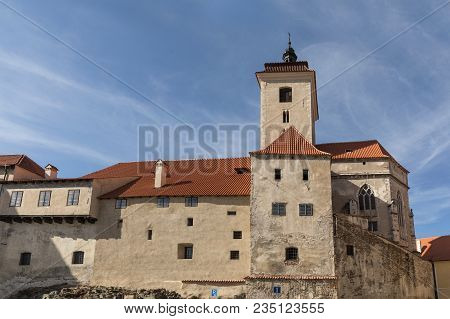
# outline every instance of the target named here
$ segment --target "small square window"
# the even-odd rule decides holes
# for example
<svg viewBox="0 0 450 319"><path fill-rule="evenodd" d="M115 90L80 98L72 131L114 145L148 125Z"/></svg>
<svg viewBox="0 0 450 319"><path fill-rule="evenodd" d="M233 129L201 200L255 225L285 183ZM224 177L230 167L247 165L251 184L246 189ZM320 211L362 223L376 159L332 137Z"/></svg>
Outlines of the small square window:
<svg viewBox="0 0 450 319"><path fill-rule="evenodd" d="M190 197L185 197L185 206L188 207L197 207L198 205L198 197L188 196Z"/></svg>
<svg viewBox="0 0 450 319"><path fill-rule="evenodd" d="M192 259L193 257L193 247L191 246L187 246L185 247L184 248L184 259Z"/></svg>
<svg viewBox="0 0 450 319"><path fill-rule="evenodd" d="M295 247L288 247L290 248L286 248L285 255L285 260L288 261L298 260L298 249Z"/></svg>
<svg viewBox="0 0 450 319"><path fill-rule="evenodd" d="M193 218L187 218L187 226L193 226L194 224Z"/></svg>
<svg viewBox="0 0 450 319"><path fill-rule="evenodd" d="M10 205L8 206L13 207L20 207L22 202L23 195L23 191L13 191L11 194Z"/></svg>
<svg viewBox="0 0 450 319"><path fill-rule="evenodd" d="M308 181L309 179L309 171L308 169L304 169L303 172L303 181Z"/></svg>
<svg viewBox="0 0 450 319"><path fill-rule="evenodd" d="M313 216L313 204L299 204L299 215L302 216Z"/></svg>
<svg viewBox="0 0 450 319"><path fill-rule="evenodd" d="M51 191L40 191L38 205L39 207L43 207L50 206L51 195Z"/></svg>
<svg viewBox="0 0 450 319"><path fill-rule="evenodd" d="M23 252L25 253L21 253L20 256L19 265L24 266L30 265L31 261L31 253L27 252Z"/></svg>
<svg viewBox="0 0 450 319"><path fill-rule="evenodd" d="M147 240L152 240L152 236L153 234L152 230L148 230L147 233Z"/></svg>
<svg viewBox="0 0 450 319"><path fill-rule="evenodd" d="M158 197L157 200L157 207L160 208L164 208L169 207L169 197Z"/></svg>
<svg viewBox="0 0 450 319"><path fill-rule="evenodd" d="M277 180L281 180L281 169L275 169L274 172L274 179Z"/></svg>
<svg viewBox="0 0 450 319"><path fill-rule="evenodd" d="M275 215L282 216L286 215L286 203L272 203L272 215Z"/></svg>
<svg viewBox="0 0 450 319"><path fill-rule="evenodd" d="M239 260L239 251L235 250L231 251L230 252L230 259L233 260Z"/></svg>
<svg viewBox="0 0 450 319"><path fill-rule="evenodd" d="M84 252L80 251L77 251L73 253L72 264L83 264L84 262Z"/></svg>
<svg viewBox="0 0 450 319"><path fill-rule="evenodd" d="M242 239L242 231L233 231L233 239Z"/></svg>
<svg viewBox="0 0 450 319"><path fill-rule="evenodd" d="M118 209L125 209L127 206L127 199L116 199L115 208Z"/></svg>
<svg viewBox="0 0 450 319"><path fill-rule="evenodd" d="M67 206L74 206L78 205L79 202L80 190L70 190L68 191L67 202Z"/></svg>
<svg viewBox="0 0 450 319"><path fill-rule="evenodd" d="M354 256L354 246L352 245L347 245L346 247L347 255L350 256Z"/></svg>
<svg viewBox="0 0 450 319"><path fill-rule="evenodd" d="M368 224L368 230L372 232L377 232L378 230L378 226L377 221L369 221Z"/></svg>
<svg viewBox="0 0 450 319"><path fill-rule="evenodd" d="M237 212L235 211L227 211L227 215L230 216L236 216L237 214Z"/></svg>
<svg viewBox="0 0 450 319"><path fill-rule="evenodd" d="M276 294L281 294L281 286L273 286L273 293Z"/></svg>

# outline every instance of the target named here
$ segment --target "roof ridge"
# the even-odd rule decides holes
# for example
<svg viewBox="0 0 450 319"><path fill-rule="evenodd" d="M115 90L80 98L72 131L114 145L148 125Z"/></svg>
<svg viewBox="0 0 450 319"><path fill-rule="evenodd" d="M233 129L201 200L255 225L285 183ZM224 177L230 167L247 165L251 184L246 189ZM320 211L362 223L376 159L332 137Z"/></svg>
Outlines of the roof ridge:
<svg viewBox="0 0 450 319"><path fill-rule="evenodd" d="M370 139L372 140L364 140L350 141L334 142L324 143L314 144L317 145L322 145L339 144L356 143L367 142L375 142L379 144L381 144L378 140L374 139Z"/></svg>
<svg viewBox="0 0 450 319"><path fill-rule="evenodd" d="M198 158L188 159L168 160L161 160L164 162L171 162L190 161L209 160L221 160L242 159L246 159L251 158L248 156L244 157L244 156L240 157L229 157L209 158ZM111 166L108 167L110 167L121 164L125 164L142 163L156 162L159 160L149 160L145 161L139 161L121 162L117 163Z"/></svg>

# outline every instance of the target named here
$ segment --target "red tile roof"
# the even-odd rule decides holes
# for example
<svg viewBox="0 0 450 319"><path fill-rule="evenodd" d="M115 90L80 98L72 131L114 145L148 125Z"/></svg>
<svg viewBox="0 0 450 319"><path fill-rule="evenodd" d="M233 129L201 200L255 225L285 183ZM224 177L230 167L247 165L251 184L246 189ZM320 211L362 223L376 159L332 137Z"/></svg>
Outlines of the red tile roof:
<svg viewBox="0 0 450 319"><path fill-rule="evenodd" d="M450 235L445 236L441 236L425 238L419 239L421 248L421 256L425 259L431 261L450 261Z"/></svg>
<svg viewBox="0 0 450 319"><path fill-rule="evenodd" d="M254 274L256 275L251 275L244 278L247 279L261 279L290 280L335 280L336 278L335 276L315 275L283 275L263 274Z"/></svg>
<svg viewBox="0 0 450 319"><path fill-rule="evenodd" d="M317 156L330 156L328 152L321 151L312 144L293 126L291 126L280 135L277 139L264 149L250 153L255 155L262 154L294 155Z"/></svg>
<svg viewBox="0 0 450 319"><path fill-rule="evenodd" d="M0 155L0 166L17 166L36 174L42 177L45 177L45 173L44 169L28 157L29 156L23 155Z"/></svg>
<svg viewBox="0 0 450 319"><path fill-rule="evenodd" d="M135 180L119 188L101 196L100 198L136 197L171 196L250 196L250 158L229 158L225 159L207 159L191 160L165 161L168 174L166 184L160 188L154 188L154 171L156 161L146 162L141 162L121 163L104 169L85 176L85 178L94 178L137 177ZM241 174L237 173L239 168L245 168L247 172Z"/></svg>
<svg viewBox="0 0 450 319"><path fill-rule="evenodd" d="M301 61L297 62L293 62L285 63L287 62L271 63L265 63L264 66L264 71L258 72L256 73L263 73L284 72L303 72L307 71L314 72L313 70L309 69L307 61Z"/></svg>

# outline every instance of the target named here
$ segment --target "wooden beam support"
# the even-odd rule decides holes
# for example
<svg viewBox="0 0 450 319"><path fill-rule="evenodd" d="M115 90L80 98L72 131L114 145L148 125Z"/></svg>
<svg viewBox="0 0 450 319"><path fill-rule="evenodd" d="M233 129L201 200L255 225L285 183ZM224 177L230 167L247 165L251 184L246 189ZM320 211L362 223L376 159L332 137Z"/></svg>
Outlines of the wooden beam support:
<svg viewBox="0 0 450 319"><path fill-rule="evenodd" d="M74 217L64 217L64 221L69 224L73 224L74 220Z"/></svg>
<svg viewBox="0 0 450 319"><path fill-rule="evenodd" d="M40 224L42 224L43 221L41 217L34 217L32 218L33 222Z"/></svg>
<svg viewBox="0 0 450 319"><path fill-rule="evenodd" d="M49 217L44 217L43 220L45 223L52 224L53 222L53 218Z"/></svg>

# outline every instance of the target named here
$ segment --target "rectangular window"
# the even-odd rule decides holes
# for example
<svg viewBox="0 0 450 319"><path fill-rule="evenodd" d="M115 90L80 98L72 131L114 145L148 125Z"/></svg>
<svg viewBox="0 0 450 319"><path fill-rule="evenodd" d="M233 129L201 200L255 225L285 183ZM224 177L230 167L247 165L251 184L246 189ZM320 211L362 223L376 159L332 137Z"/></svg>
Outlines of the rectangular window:
<svg viewBox="0 0 450 319"><path fill-rule="evenodd" d="M41 191L39 197L38 206L42 207L45 206L50 206L51 195L51 191Z"/></svg>
<svg viewBox="0 0 450 319"><path fill-rule="evenodd" d="M68 191L67 202L67 206L74 206L78 205L79 201L80 190L70 190Z"/></svg>
<svg viewBox="0 0 450 319"><path fill-rule="evenodd" d="M350 256L354 256L354 246L352 245L347 245L346 247L347 255Z"/></svg>
<svg viewBox="0 0 450 319"><path fill-rule="evenodd" d="M273 293L276 294L281 294L281 286L273 286Z"/></svg>
<svg viewBox="0 0 450 319"><path fill-rule="evenodd" d="M230 259L233 260L239 260L239 251L230 251Z"/></svg>
<svg viewBox="0 0 450 319"><path fill-rule="evenodd" d="M153 234L152 230L148 230L147 233L147 240L152 240L152 236Z"/></svg>
<svg viewBox="0 0 450 319"><path fill-rule="evenodd" d="M286 215L286 203L272 203L272 215L277 215L282 216Z"/></svg>
<svg viewBox="0 0 450 319"><path fill-rule="evenodd" d="M118 209L125 209L127 206L127 199L116 199L116 201L115 208Z"/></svg>
<svg viewBox="0 0 450 319"><path fill-rule="evenodd" d="M193 226L194 224L193 218L187 218L187 226Z"/></svg>
<svg viewBox="0 0 450 319"><path fill-rule="evenodd" d="M233 231L233 239L242 239L242 231Z"/></svg>
<svg viewBox="0 0 450 319"><path fill-rule="evenodd" d="M308 169L304 169L303 172L303 181L308 181L309 179L309 171Z"/></svg>
<svg viewBox="0 0 450 319"><path fill-rule="evenodd" d="M169 197L162 196L164 197L158 197L157 200L157 207L160 208L164 208L169 207Z"/></svg>
<svg viewBox="0 0 450 319"><path fill-rule="evenodd" d="M313 204L299 204L299 215L302 216L313 216Z"/></svg>
<svg viewBox="0 0 450 319"><path fill-rule="evenodd" d="M227 211L227 215L230 216L236 216L237 215L236 211Z"/></svg>
<svg viewBox="0 0 450 319"><path fill-rule="evenodd" d="M24 252L20 254L20 256L19 265L23 266L30 265L31 261L31 253L27 252Z"/></svg>
<svg viewBox="0 0 450 319"><path fill-rule="evenodd" d="M275 169L274 172L274 179L277 180L281 180L281 169Z"/></svg>
<svg viewBox="0 0 450 319"><path fill-rule="evenodd" d="M23 195L23 191L13 191L11 195L10 204L9 206L12 207L20 207L22 202Z"/></svg>
<svg viewBox="0 0 450 319"><path fill-rule="evenodd" d="M377 221L369 221L368 224L368 230L372 232L377 232L378 230L378 226Z"/></svg>
<svg viewBox="0 0 450 319"><path fill-rule="evenodd" d="M281 103L288 102L292 102L292 88L288 87L284 87L286 88L280 88L279 91L279 100Z"/></svg>
<svg viewBox="0 0 450 319"><path fill-rule="evenodd" d="M188 196L190 197L185 197L185 206L188 207L197 207L198 205L198 197Z"/></svg>
<svg viewBox="0 0 450 319"><path fill-rule="evenodd" d="M84 262L84 252L82 251L77 251L73 253L72 264L83 264Z"/></svg>
<svg viewBox="0 0 450 319"><path fill-rule="evenodd" d="M289 110L283 110L283 123L289 123Z"/></svg>
<svg viewBox="0 0 450 319"><path fill-rule="evenodd" d="M192 259L193 257L193 246L188 246L184 247L184 259Z"/></svg>

